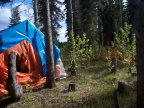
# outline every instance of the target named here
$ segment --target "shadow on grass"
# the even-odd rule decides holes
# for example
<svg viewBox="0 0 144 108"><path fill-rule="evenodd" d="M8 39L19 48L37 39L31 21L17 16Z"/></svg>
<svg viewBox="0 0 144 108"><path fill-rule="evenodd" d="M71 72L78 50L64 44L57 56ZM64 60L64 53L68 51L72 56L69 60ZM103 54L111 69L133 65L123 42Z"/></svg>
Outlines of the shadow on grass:
<svg viewBox="0 0 144 108"><path fill-rule="evenodd" d="M71 107L78 108L115 108L114 97L114 92L116 89L117 88L112 88L107 91L103 90L102 91L101 93L97 93L94 91L95 92L89 95L90 96L83 97L81 101L73 101L72 103L68 103L68 104L64 106L67 108ZM135 92L131 89L133 88L128 87L127 90L128 90L127 92L120 95L121 94L117 93L118 96L118 100L121 107L134 108L136 107L136 102L134 98L136 98L136 96L131 94Z"/></svg>
<svg viewBox="0 0 144 108"><path fill-rule="evenodd" d="M9 95L4 95L4 96L0 97L0 108L4 108L13 103L18 102L18 101L16 101L13 99ZM44 84L41 84L41 85L35 87L33 89L29 89L29 90L24 89L24 93L29 93L32 90L32 92L37 92L41 90L44 89ZM24 95L23 96L24 96ZM20 101L20 100L19 101Z"/></svg>
<svg viewBox="0 0 144 108"><path fill-rule="evenodd" d="M36 92L41 90L45 88L44 85L44 83L40 85L33 88L32 91L32 92Z"/></svg>
<svg viewBox="0 0 144 108"><path fill-rule="evenodd" d="M62 90L64 91L60 92L64 94L70 92L67 90Z"/></svg>
<svg viewBox="0 0 144 108"><path fill-rule="evenodd" d="M134 80L135 78L136 80L136 76L128 75L130 76L126 78L126 81L129 82Z"/></svg>
<svg viewBox="0 0 144 108"><path fill-rule="evenodd" d="M82 101L76 101L76 100L71 103L69 103L66 105L64 106L67 108L71 107L78 108L113 108L114 104L113 96L112 94L114 89L110 89L109 91L104 92L104 91L100 93L98 93L94 91L94 93L93 93L88 96L84 96L81 100Z"/></svg>
<svg viewBox="0 0 144 108"><path fill-rule="evenodd" d="M7 96L2 96L0 100L0 108L4 108L8 106L10 104L11 104L18 101L13 100L10 96L6 95ZM3 98L5 99L2 99Z"/></svg>
<svg viewBox="0 0 144 108"><path fill-rule="evenodd" d="M88 74L93 74L91 73L98 74L103 71L108 69L108 67L87 67L85 68L79 68L78 70L82 72L80 73L83 73L87 75Z"/></svg>

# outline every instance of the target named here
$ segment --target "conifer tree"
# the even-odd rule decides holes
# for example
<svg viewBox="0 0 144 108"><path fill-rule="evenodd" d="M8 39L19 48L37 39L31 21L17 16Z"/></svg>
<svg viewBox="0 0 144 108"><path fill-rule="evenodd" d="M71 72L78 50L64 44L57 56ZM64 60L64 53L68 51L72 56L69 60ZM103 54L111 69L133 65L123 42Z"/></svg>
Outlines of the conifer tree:
<svg viewBox="0 0 144 108"><path fill-rule="evenodd" d="M74 37L76 37L78 34L82 39L83 37L83 31L81 17L81 11L82 13L81 9L80 0L72 0L73 14L73 21L74 19L73 24Z"/></svg>
<svg viewBox="0 0 144 108"><path fill-rule="evenodd" d="M86 33L87 37L88 38L90 43L91 43L96 40L97 33L96 26L96 20L97 22L96 17L96 5L94 0L80 0L81 8L82 12L81 10L81 18L82 22L81 20L83 32Z"/></svg>
<svg viewBox="0 0 144 108"><path fill-rule="evenodd" d="M73 0L65 0L66 7L67 11L66 14L67 20L66 18L67 28L67 34L71 43L71 47L72 55L73 56L72 59L71 70L71 74L72 76L76 76L76 67L75 52L74 38L73 33L74 35L73 30L73 21L74 23L73 16L73 8L72 3L73 5Z"/></svg>
<svg viewBox="0 0 144 108"><path fill-rule="evenodd" d="M122 0L107 0L109 1L105 0L100 0L97 2L98 8L98 15L101 22L102 31L104 38L104 43L105 45L109 45L111 44L111 40L112 42L114 37L114 32L119 33L119 27L121 27L121 19L125 19L124 18L123 14L123 5ZM122 21L122 26L124 22L125 21ZM120 10L120 6L121 8L121 13ZM122 16L123 16L122 18L119 17Z"/></svg>
<svg viewBox="0 0 144 108"><path fill-rule="evenodd" d="M134 9L135 11L134 6L134 0L127 0L126 13L127 11L127 21L129 24L133 24L134 22Z"/></svg>
<svg viewBox="0 0 144 108"><path fill-rule="evenodd" d="M49 3L50 7L50 15L51 23L52 31L53 41L56 45L58 41L57 37L59 36L58 29L59 29L63 26L60 25L60 20L61 22L64 18L64 13L65 12L61 11L60 6L64 4L63 3L57 0L49 0L50 4ZM39 22L42 26L43 24L43 12L44 12L42 8L43 8L42 5L41 6L43 0L39 0L38 5L39 12L38 10L39 16ZM40 30L43 32L43 25Z"/></svg>
<svg viewBox="0 0 144 108"><path fill-rule="evenodd" d="M96 14L96 8L95 1L93 0L87 1L89 0L72 0L73 14L73 19L74 19L73 23L73 27L74 37L77 37L75 36L80 35L81 38L83 38L83 33L86 33L87 37L90 41L90 43L95 40L96 40L97 33L96 22L97 21ZM68 17L70 13L67 11L68 9L68 4L67 6L68 0L65 0L66 8L66 16L67 30L67 36L71 36L68 33L69 33L68 26L68 22L69 18Z"/></svg>
<svg viewBox="0 0 144 108"><path fill-rule="evenodd" d="M20 19L21 21L19 11L19 7L18 6L12 9L12 15L11 15L9 27L13 26L21 22Z"/></svg>

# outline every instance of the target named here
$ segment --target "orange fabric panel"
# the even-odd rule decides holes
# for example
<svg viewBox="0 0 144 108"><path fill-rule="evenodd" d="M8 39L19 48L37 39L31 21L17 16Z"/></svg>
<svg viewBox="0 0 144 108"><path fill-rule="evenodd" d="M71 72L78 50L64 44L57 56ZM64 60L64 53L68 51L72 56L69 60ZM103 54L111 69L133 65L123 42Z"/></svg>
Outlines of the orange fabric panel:
<svg viewBox="0 0 144 108"><path fill-rule="evenodd" d="M55 72L55 78L60 76L60 61L58 61L57 65L56 63Z"/></svg>
<svg viewBox="0 0 144 108"><path fill-rule="evenodd" d="M27 40L25 40L7 50L0 54L0 96L2 96L8 93L6 89L6 79L8 76L8 55L9 55L11 51L16 51L17 57L17 69L21 70L18 72L17 73L17 80L19 85L20 83L23 87L24 89L27 86L30 88L32 88L46 82L46 77L42 77L43 69L40 57L38 53L33 47ZM55 77L61 76L60 75L60 63L58 62L55 69ZM27 85L26 84L27 81Z"/></svg>
<svg viewBox="0 0 144 108"><path fill-rule="evenodd" d="M10 53L10 52L15 50L17 55L17 66L19 67L20 71L21 72L17 72L17 77L18 83L22 85L25 88L27 81L27 86L30 88L32 88L41 84L45 82L46 80L46 78L44 77L42 77L43 69L40 57L38 53L33 47L27 40L25 40L20 43L14 46L0 54L0 96L1 96L8 93L5 87L6 87L6 79L8 76L8 56ZM25 73L22 73L23 72Z"/></svg>

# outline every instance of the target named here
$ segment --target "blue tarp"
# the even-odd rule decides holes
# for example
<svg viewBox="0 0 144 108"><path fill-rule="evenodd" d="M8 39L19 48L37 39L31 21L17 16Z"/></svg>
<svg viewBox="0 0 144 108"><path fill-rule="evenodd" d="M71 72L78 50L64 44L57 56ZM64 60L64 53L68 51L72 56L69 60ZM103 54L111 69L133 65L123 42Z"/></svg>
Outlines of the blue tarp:
<svg viewBox="0 0 144 108"><path fill-rule="evenodd" d="M44 73L43 71L43 76L47 75L46 74L46 61L45 44L45 38L44 34L37 29L34 25L27 20L24 21L18 24L17 25L10 28L6 29L2 31L0 31L0 53L1 53L12 47L17 44L27 39L33 46L38 52L40 56L42 62ZM59 57L60 50L59 50L57 46L53 44L54 60L54 65L56 65L58 61Z"/></svg>

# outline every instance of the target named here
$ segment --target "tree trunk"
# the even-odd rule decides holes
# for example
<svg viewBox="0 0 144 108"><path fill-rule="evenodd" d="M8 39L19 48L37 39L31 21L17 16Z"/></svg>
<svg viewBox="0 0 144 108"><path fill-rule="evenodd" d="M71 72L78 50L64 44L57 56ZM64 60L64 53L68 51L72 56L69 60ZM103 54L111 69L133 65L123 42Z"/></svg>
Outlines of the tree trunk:
<svg viewBox="0 0 144 108"><path fill-rule="evenodd" d="M67 17L68 15L68 35L71 41L71 32L73 32L73 15L72 4L72 0L68 0L67 4L68 6L67 12L68 10L67 15L68 13Z"/></svg>
<svg viewBox="0 0 144 108"><path fill-rule="evenodd" d="M43 14L44 12L43 16L44 20L43 18L44 22L43 20L44 24L44 30L45 38L46 54L46 65L47 69L46 80L45 87L48 88L53 88L55 86L54 71L54 65L53 50L52 35L51 27L50 16L49 1L50 0L43 0Z"/></svg>
<svg viewBox="0 0 144 108"><path fill-rule="evenodd" d="M6 80L6 88L9 94L12 99L17 100L22 99L23 93L23 89L21 85L17 83L17 79L16 68L16 53L17 52L13 51L8 55L8 78Z"/></svg>
<svg viewBox="0 0 144 108"><path fill-rule="evenodd" d="M135 9L136 7L135 14L135 19L136 35L136 45L137 61L137 107L140 108L144 108L144 1L140 0L142 1L139 0L137 2L136 0Z"/></svg>
<svg viewBox="0 0 144 108"><path fill-rule="evenodd" d="M115 108L119 108L119 103L117 93L116 89L113 93L114 95L114 102Z"/></svg>
<svg viewBox="0 0 144 108"><path fill-rule="evenodd" d="M80 30L79 33L80 37L83 38L83 32L81 20L81 16L79 15L81 15L80 8L80 1L78 0L73 0L74 3L72 4L74 4L76 17L78 21L77 20L78 24L78 29ZM78 35L78 34L77 33L77 35Z"/></svg>
<svg viewBox="0 0 144 108"><path fill-rule="evenodd" d="M33 0L33 5L34 13L35 25L37 28L38 30L39 28L39 24L38 15L38 11L37 4L38 0Z"/></svg>
<svg viewBox="0 0 144 108"><path fill-rule="evenodd" d="M74 36L72 34L73 33L73 9L72 9L72 0L68 0L67 6L68 5L68 8L67 11L68 11L68 35L69 35L70 40L72 44L72 52L73 52L73 61L72 61L72 66L71 66L72 70L71 70L71 73L72 73L71 75L75 76L76 75L76 69L75 68L76 67L76 60L75 60L75 46L74 46ZM73 37L72 36L73 36Z"/></svg>
<svg viewBox="0 0 144 108"><path fill-rule="evenodd" d="M122 12L121 8L122 2L123 1L119 0L119 4L120 14L120 27L123 28L122 19ZM122 53L123 59L124 61L124 57L123 44L123 36L121 32L120 36L121 34L121 39L122 49Z"/></svg>

